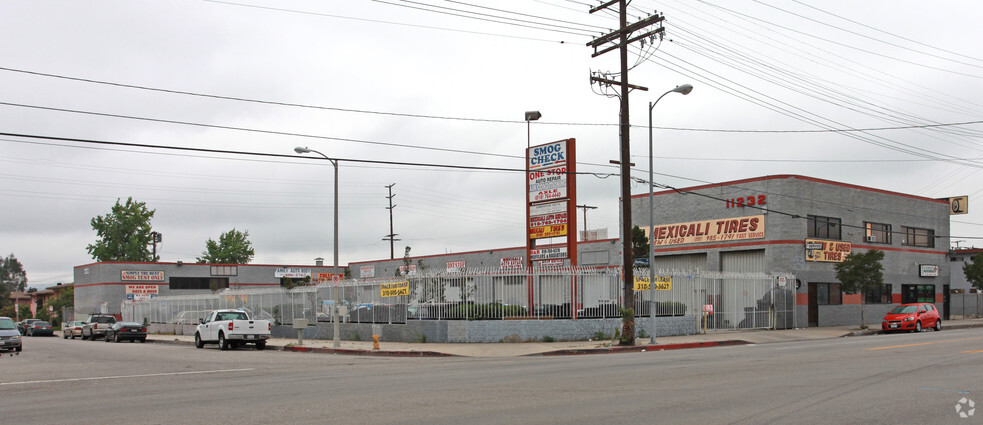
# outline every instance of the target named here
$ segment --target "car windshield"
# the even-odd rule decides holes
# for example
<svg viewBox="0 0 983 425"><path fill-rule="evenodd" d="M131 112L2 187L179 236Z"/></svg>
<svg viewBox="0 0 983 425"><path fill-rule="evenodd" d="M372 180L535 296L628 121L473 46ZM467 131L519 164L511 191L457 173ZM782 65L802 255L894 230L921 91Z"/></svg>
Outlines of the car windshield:
<svg viewBox="0 0 983 425"><path fill-rule="evenodd" d="M916 305L901 305L903 306L898 306L893 309L889 314L901 314L916 313L918 306Z"/></svg>
<svg viewBox="0 0 983 425"><path fill-rule="evenodd" d="M12 319L6 318L4 319L0 319L0 330L11 330L16 328L16 326Z"/></svg>

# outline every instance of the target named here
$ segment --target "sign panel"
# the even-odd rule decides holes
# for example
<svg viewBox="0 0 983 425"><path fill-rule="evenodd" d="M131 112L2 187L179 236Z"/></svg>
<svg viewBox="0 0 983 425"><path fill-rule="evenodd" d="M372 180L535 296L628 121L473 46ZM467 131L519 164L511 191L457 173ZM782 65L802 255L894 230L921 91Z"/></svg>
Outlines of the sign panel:
<svg viewBox="0 0 983 425"><path fill-rule="evenodd" d="M510 257L502 258L500 264L500 270L520 270L526 267L525 266L522 255L517 257Z"/></svg>
<svg viewBox="0 0 983 425"><path fill-rule="evenodd" d="M959 197L955 197L949 198L950 210L950 215L968 214L968 196L961 196Z"/></svg>
<svg viewBox="0 0 983 425"><path fill-rule="evenodd" d="M147 281L164 282L164 271L135 271L121 270L121 281Z"/></svg>
<svg viewBox="0 0 983 425"><path fill-rule="evenodd" d="M811 239L805 239L805 249L806 261L819 262L843 262L852 250L852 244L848 242L819 240Z"/></svg>
<svg viewBox="0 0 983 425"><path fill-rule="evenodd" d="M939 276L939 266L926 264L920 264L919 267L919 277L935 277Z"/></svg>
<svg viewBox="0 0 983 425"><path fill-rule="evenodd" d="M529 233L531 239L564 236L568 235L568 223L567 202L561 201L530 206Z"/></svg>
<svg viewBox="0 0 983 425"><path fill-rule="evenodd" d="M365 278L373 278L375 274L375 267L373 266L361 266L360 269L360 277Z"/></svg>
<svg viewBox="0 0 983 425"><path fill-rule="evenodd" d="M446 265L446 271L450 273L455 272L459 272L466 267L466 261L456 261L454 262L448 262Z"/></svg>
<svg viewBox="0 0 983 425"><path fill-rule="evenodd" d="M564 247L555 248L533 249L529 251L529 255L530 261L548 260L559 259L563 259L568 257L568 249Z"/></svg>
<svg viewBox="0 0 983 425"><path fill-rule="evenodd" d="M274 276L278 278L303 278L312 276L311 269L297 268L276 268L275 271Z"/></svg>
<svg viewBox="0 0 983 425"><path fill-rule="evenodd" d="M415 275L417 272L417 265L412 264L408 266L404 265L399 266L399 271L401 275L408 275L406 274Z"/></svg>
<svg viewBox="0 0 983 425"><path fill-rule="evenodd" d="M715 220L706 220L655 226L652 235L648 235L654 246L665 246L698 243L715 242L722 242L765 238L765 215L749 216ZM648 234L650 228L646 226L643 230Z"/></svg>
<svg viewBox="0 0 983 425"><path fill-rule="evenodd" d="M567 198L568 179L567 168L565 165L530 172L528 181L529 201L536 202Z"/></svg>
<svg viewBox="0 0 983 425"><path fill-rule="evenodd" d="M380 285L380 297L393 297L400 296L409 295L409 281L400 281L402 282L389 283Z"/></svg>
<svg viewBox="0 0 983 425"><path fill-rule="evenodd" d="M528 154L529 159L528 168L531 170L538 170L543 168L554 167L566 163L567 157L566 140L530 147Z"/></svg>
<svg viewBox="0 0 983 425"><path fill-rule="evenodd" d="M137 301L148 300L157 297L159 289L157 285L126 285L125 292L127 300L132 300Z"/></svg>
<svg viewBox="0 0 983 425"><path fill-rule="evenodd" d="M565 264L563 259L555 259L551 260L536 261L535 268L540 269L550 269L563 268Z"/></svg>
<svg viewBox="0 0 983 425"><path fill-rule="evenodd" d="M335 281L339 281L343 276L342 274L330 273L324 273L318 272L315 276L315 280L319 282L326 282L330 280Z"/></svg>
<svg viewBox="0 0 983 425"><path fill-rule="evenodd" d="M654 287L650 284L648 276L635 276L634 281L634 291L640 291L652 289L659 290L672 290L672 280L671 276L655 276L655 282Z"/></svg>

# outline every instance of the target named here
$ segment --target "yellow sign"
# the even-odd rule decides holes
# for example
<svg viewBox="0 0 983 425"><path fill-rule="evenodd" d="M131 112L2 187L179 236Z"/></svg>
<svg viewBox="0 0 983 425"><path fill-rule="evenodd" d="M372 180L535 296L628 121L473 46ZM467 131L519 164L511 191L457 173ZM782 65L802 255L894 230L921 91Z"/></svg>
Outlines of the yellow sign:
<svg viewBox="0 0 983 425"><path fill-rule="evenodd" d="M566 236L568 232L566 223L562 224L537 227L532 227L530 230L530 239L546 238L551 237Z"/></svg>
<svg viewBox="0 0 983 425"><path fill-rule="evenodd" d="M409 282L407 281L398 282L385 284L380 284L380 293L381 297L393 297L400 296L409 295Z"/></svg>
<svg viewBox="0 0 983 425"><path fill-rule="evenodd" d="M672 280L671 276L655 276L655 283L654 290L672 290ZM634 291L650 290L649 277L643 277L635 276L634 281Z"/></svg>
<svg viewBox="0 0 983 425"><path fill-rule="evenodd" d="M805 239L805 249L806 261L819 262L843 262L852 250L852 244L848 242L832 241L813 239Z"/></svg>

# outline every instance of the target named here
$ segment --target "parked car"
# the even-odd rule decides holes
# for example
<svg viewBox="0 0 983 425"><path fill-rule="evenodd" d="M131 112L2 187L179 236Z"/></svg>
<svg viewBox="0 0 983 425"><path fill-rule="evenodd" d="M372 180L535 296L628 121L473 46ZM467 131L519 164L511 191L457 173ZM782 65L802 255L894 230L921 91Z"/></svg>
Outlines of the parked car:
<svg viewBox="0 0 983 425"><path fill-rule="evenodd" d="M925 328L932 328L937 331L941 330L941 324L942 320L936 307L930 303L911 303L897 306L888 313L882 321L882 331L886 332L897 331L909 331L918 332Z"/></svg>
<svg viewBox="0 0 983 425"><path fill-rule="evenodd" d="M27 335L27 330L30 324L37 321L39 321L42 319L30 318L17 323L16 326L18 331L23 335Z"/></svg>
<svg viewBox="0 0 983 425"><path fill-rule="evenodd" d="M82 333L82 329L85 323L84 321L71 321L63 324L62 328L63 334L63 338L66 339L70 338L73 339L77 337L81 337Z"/></svg>
<svg viewBox="0 0 983 425"><path fill-rule="evenodd" d="M0 317L0 350L13 350L18 352L22 351L22 340L20 332L17 329L17 325L10 317Z"/></svg>
<svg viewBox="0 0 983 425"><path fill-rule="evenodd" d="M146 342L147 334L147 329L142 324L134 322L116 322L106 330L105 338L105 342L114 341L118 343L124 340L128 340L131 342L137 340L142 343Z"/></svg>
<svg viewBox="0 0 983 425"><path fill-rule="evenodd" d="M195 344L197 348L203 348L206 343L218 343L220 350L226 350L230 347L237 347L247 343L253 343L259 351L264 349L271 334L271 322L267 320L253 320L246 311L238 309L232 310L224 309L210 312L196 328L195 337Z"/></svg>
<svg viewBox="0 0 983 425"><path fill-rule="evenodd" d="M106 314L92 314L87 319L83 326L81 338L84 340L100 338L105 337L106 332L116 321L115 316Z"/></svg>
<svg viewBox="0 0 983 425"><path fill-rule="evenodd" d="M27 336L53 336L54 332L53 327L50 322L44 321L34 321L28 326L27 331Z"/></svg>

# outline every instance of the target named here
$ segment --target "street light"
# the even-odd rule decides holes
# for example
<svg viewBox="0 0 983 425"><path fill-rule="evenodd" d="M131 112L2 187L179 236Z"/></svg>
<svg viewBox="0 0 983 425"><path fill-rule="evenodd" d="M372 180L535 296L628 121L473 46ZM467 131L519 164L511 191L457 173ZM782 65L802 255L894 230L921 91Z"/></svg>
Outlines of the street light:
<svg viewBox="0 0 983 425"><path fill-rule="evenodd" d="M315 153L330 161L334 167L334 221L333 225L334 229L333 233L334 267L334 272L338 274L339 260L339 251L338 247L339 243L338 196L338 161L329 157L321 152L305 147L294 147L295 152L299 154ZM340 348L340 322L339 313L340 301L339 288L335 284L334 289L333 327L333 348Z"/></svg>
<svg viewBox="0 0 983 425"><path fill-rule="evenodd" d="M654 271L654 245L653 241L654 223L654 203L653 150L653 125L652 112L655 106L662 98L670 93L679 93L686 95L692 91L693 86L689 84L683 84L662 94L655 102L650 102L648 110L649 114L649 193L648 201L649 205L649 253L648 257L649 263L650 305L650 312L651 344L656 344L656 313Z"/></svg>
<svg viewBox="0 0 983 425"><path fill-rule="evenodd" d="M530 128L531 124L531 121L535 121L540 119L543 115L538 111L526 111L524 117L527 124L527 148L531 147L531 132Z"/></svg>

